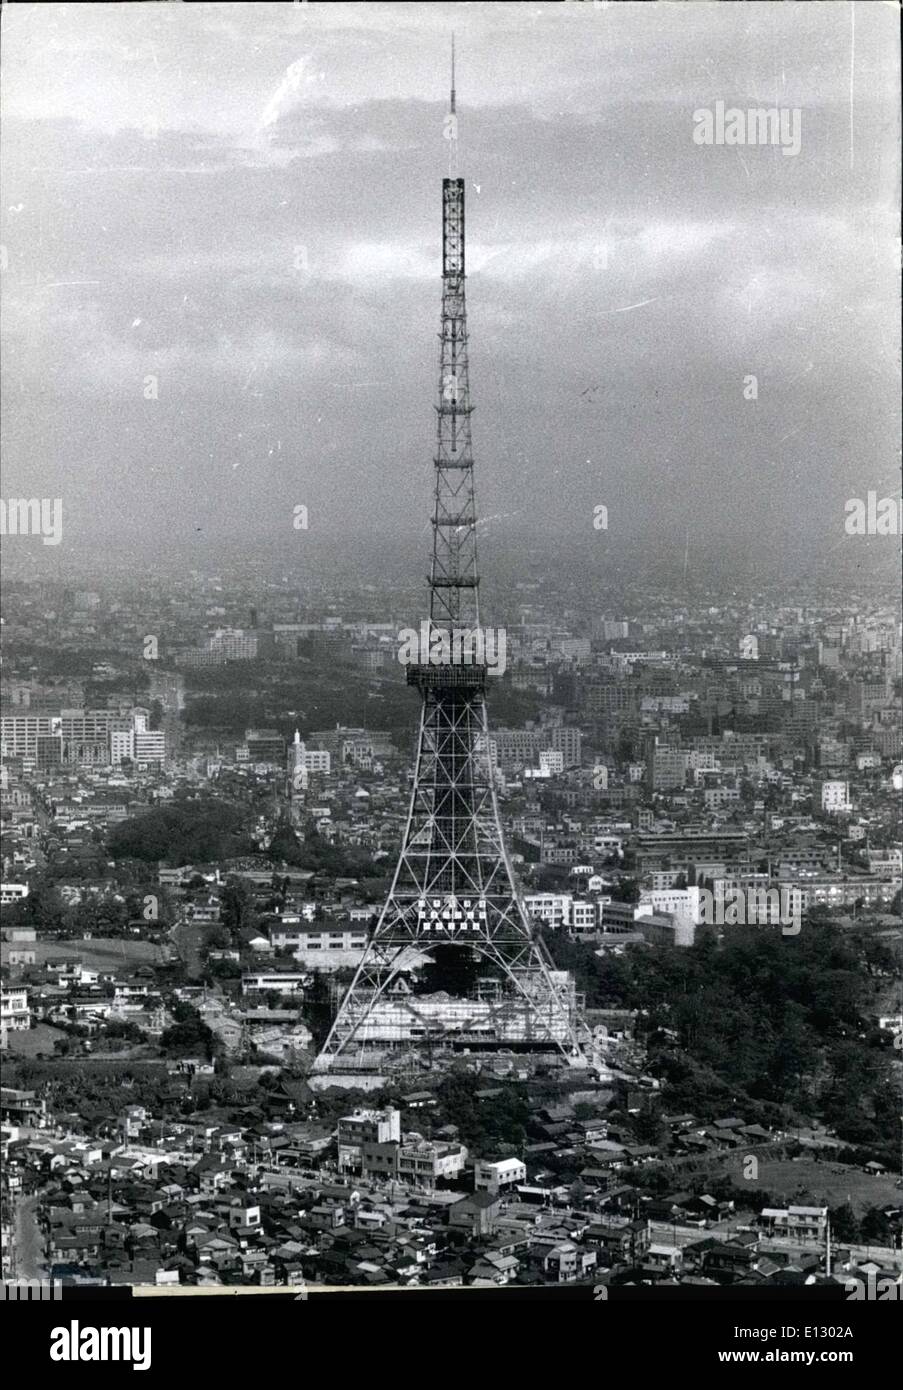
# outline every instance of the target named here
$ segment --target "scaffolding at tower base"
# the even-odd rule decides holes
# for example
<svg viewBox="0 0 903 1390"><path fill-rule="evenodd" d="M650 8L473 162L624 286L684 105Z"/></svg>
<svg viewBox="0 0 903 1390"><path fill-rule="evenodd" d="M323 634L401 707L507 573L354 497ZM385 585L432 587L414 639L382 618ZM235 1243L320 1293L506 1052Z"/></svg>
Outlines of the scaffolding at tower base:
<svg viewBox="0 0 903 1390"><path fill-rule="evenodd" d="M458 1052L486 1049L498 1049L559 1054L568 1045L577 1005L573 981L567 972L550 972L561 1008L540 1022L537 1017L537 1004L542 1005L543 982L535 978L535 972L525 971L519 973L526 997L508 995L500 988L489 994L484 985L478 998L452 996L443 990L430 995L390 992L378 996L372 991L362 996L361 1003L366 1012L366 1026L352 1055L371 1059L414 1046L430 1046L434 1052Z"/></svg>

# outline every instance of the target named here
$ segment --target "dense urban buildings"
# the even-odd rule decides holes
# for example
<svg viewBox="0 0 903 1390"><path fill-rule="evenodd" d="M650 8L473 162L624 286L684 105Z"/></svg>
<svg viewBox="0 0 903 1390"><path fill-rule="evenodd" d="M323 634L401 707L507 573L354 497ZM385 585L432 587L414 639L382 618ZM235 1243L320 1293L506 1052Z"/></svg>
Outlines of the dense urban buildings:
<svg viewBox="0 0 903 1390"><path fill-rule="evenodd" d="M497 709L492 766L502 825L525 906L592 1036L590 1069L577 1072L522 1045L527 1016L479 966L457 978L414 942L368 1027L391 1067L350 1078L352 1089L311 1089L314 1061L384 903L404 832L417 708L400 663L376 668L363 655L388 611L405 620L393 590L329 584L302 598L290 580L215 582L220 605L237 614L255 601L261 631L294 624L333 636L330 668L280 643L270 656L230 661L216 680L145 659L134 635L179 614L189 592L202 614L210 581L202 575L107 588L90 634L43 614L73 612L71 591L50 581L8 586L3 701L3 1134L11 1206L29 1199L43 1269L77 1281L486 1283L608 1279L632 1268L648 1280L783 1281L825 1274L825 1231L831 1219L834 1278L871 1252L886 1273L900 1270L891 1119L844 1116L844 1102L802 1075L769 1088L732 1074L733 1102L677 1086L667 1048L695 1057L692 1031L669 1043L666 1004L642 999L667 961L714 948L692 971L780 949L816 979L833 952L842 971L861 971L862 1065L899 1071L900 809L900 612L881 594L754 592L726 603L682 600L644 585L603 623L589 589L581 606L568 583L503 592L510 667L488 696ZM590 696L617 670L619 708L602 712ZM784 1175L794 1169L822 1200L797 1203ZM750 630L774 653L758 661L736 654ZM814 1155L829 1156L843 1175L824 1188ZM538 636L588 637L573 656ZM73 1209L69 1178L80 1172L88 1203ZM762 1181L742 1188L742 1164L757 1160ZM368 1195L350 1216L348 1174ZM542 752L557 747L567 758L541 770ZM125 1071L130 1092L109 1089ZM148 1217L166 1208L166 1230Z"/></svg>
<svg viewBox="0 0 903 1390"><path fill-rule="evenodd" d="M607 51L568 39L569 64L583 73L572 97L544 82L551 42L530 34L536 104L509 86L508 44L522 45L509 6L466 10L472 37L486 27L471 127L502 172L465 175L459 144L454 46L450 102L440 113L419 47L432 8L398 30L398 72L419 55L401 102L335 76L340 43L384 83L394 65L357 7L172 7L159 36L164 70L185 70L173 31L195 34L186 49L222 75L228 100L181 92L217 129L200 134L192 122L139 140L106 109L130 103L130 82L114 83L103 112L98 154L66 100L26 142L7 218L31 229L4 249L34 417L13 432L16 452L64 448L70 498L87 496L76 535L106 524L109 545L71 544L60 513L26 497L6 501L0 674L1 1093L3 1279L57 1280L69 1291L587 1288L603 1302L611 1292L901 1288L903 623L874 491L852 514L875 525L839 555L833 533L807 524L831 466L836 492L849 460L821 460L835 435L877 455L871 377L887 369L839 266L884 254L878 219L865 239L823 212L801 264L793 261L805 198L773 191L753 156L768 156L768 179L810 167L774 151L707 151L689 105L683 135L688 156L728 155L655 222L693 167L673 153L674 114L688 78L665 93L667 112L598 83L623 80ZM70 236L87 261L27 265L58 245L59 191L31 222L32 200L103 170L163 191L82 208L92 236ZM544 6L530 17L548 35L589 20L631 37L615 50L632 61L641 32L618 29L629 6ZM837 277L849 394L833 387L813 315ZM879 218L851 150L819 147L818 178L849 176L850 206ZM742 53L757 81L771 82L777 50L751 5ZM858 42L878 87L877 20L862 17ZM270 97L232 121L238 85L270 86ZM494 145L498 128L529 129L519 162ZM753 190L773 221L737 239ZM637 124L642 143L620 160L618 114ZM828 69L846 136L847 67ZM299 59L291 23L330 37ZM206 62L225 35L242 68ZM292 59L275 75L259 68L261 48ZM700 68L698 40L680 47L688 72ZM125 503L109 450L127 460ZM89 27L78 60L105 50Z"/></svg>

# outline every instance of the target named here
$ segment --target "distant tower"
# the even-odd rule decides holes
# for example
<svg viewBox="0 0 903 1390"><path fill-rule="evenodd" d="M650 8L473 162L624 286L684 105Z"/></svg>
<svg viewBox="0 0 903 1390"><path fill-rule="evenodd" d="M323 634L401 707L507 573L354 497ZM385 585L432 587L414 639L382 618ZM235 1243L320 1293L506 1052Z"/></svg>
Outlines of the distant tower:
<svg viewBox="0 0 903 1390"><path fill-rule="evenodd" d="M414 781L404 839L392 886L366 950L314 1067L318 1072L345 1069L392 1048L376 1018L377 1007L411 948L426 950L444 945L470 948L500 976L523 1024L518 1046L540 1052L559 1052L573 1065L585 1066L589 1034L578 1014L567 977L554 972L522 904L504 845L490 761L485 698L487 666L458 663L409 665L407 680L420 691L422 706ZM443 178L443 278L437 442L434 463L433 542L429 581L431 632L480 628L465 292L465 179ZM511 1045L510 1016L507 1028L484 1038L483 1045L503 1047ZM457 135L453 68L451 106L446 128L454 144ZM399 1042L408 1051L413 1044L410 1036ZM433 1041L426 1035L421 1045L430 1049Z"/></svg>
<svg viewBox="0 0 903 1390"><path fill-rule="evenodd" d="M296 827L302 823L303 819L306 795L309 783L309 774L305 759L306 747L300 736L300 731L296 728L293 740L288 749L287 766L288 794L291 824Z"/></svg>

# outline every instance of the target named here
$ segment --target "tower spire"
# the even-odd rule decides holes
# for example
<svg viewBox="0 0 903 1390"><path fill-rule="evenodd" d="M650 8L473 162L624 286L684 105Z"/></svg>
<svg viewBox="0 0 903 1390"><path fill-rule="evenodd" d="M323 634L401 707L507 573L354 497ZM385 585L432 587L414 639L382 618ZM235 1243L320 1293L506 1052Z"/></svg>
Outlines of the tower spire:
<svg viewBox="0 0 903 1390"><path fill-rule="evenodd" d="M440 363L434 489L432 560L430 574L430 620L433 627L480 627L476 541L476 518L474 497L467 326L465 302L465 182L455 174L442 180L442 297L440 334ZM454 39L452 35L451 112L448 119L452 169L457 167L457 130Z"/></svg>
<svg viewBox="0 0 903 1390"><path fill-rule="evenodd" d="M455 35L452 31L451 40L451 72L449 114L446 124L446 136L449 141L449 178L457 177L458 169L458 126L456 110L455 61Z"/></svg>

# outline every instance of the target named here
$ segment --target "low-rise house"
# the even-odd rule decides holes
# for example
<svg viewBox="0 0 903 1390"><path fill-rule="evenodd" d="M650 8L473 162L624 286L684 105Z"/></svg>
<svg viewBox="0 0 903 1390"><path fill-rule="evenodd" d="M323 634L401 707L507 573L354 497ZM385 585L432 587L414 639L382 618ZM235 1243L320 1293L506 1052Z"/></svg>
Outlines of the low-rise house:
<svg viewBox="0 0 903 1390"><path fill-rule="evenodd" d="M562 1241L551 1246L551 1248L536 1250L536 1256L545 1277L559 1283L569 1283L589 1276L595 1269L597 1261L597 1252L589 1248L582 1248L570 1241Z"/></svg>
<svg viewBox="0 0 903 1390"><path fill-rule="evenodd" d="M821 1207L791 1206L785 1209L762 1209L759 1219L767 1234L776 1238L801 1242L824 1243L827 1228L828 1210L827 1206Z"/></svg>
<svg viewBox="0 0 903 1390"><path fill-rule="evenodd" d="M467 1276L470 1283L479 1286L491 1285L504 1286L512 1281L519 1269L519 1262L514 1256L505 1256L493 1253L487 1253L479 1258L469 1270Z"/></svg>
<svg viewBox="0 0 903 1390"><path fill-rule="evenodd" d="M447 1220L450 1229L465 1232L475 1238L490 1236L494 1233L500 1209L500 1199L498 1195L487 1192L479 1192L463 1198L449 1208Z"/></svg>

